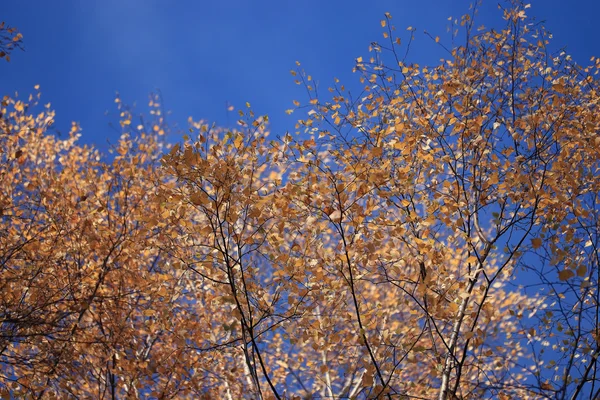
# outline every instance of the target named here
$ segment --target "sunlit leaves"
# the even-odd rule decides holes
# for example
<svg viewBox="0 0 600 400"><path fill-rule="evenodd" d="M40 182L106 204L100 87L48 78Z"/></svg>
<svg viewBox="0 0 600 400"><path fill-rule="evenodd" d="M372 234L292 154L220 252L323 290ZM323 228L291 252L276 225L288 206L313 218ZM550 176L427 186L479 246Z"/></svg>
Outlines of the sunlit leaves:
<svg viewBox="0 0 600 400"><path fill-rule="evenodd" d="M23 35L14 27L10 27L4 22L0 22L0 59L5 59L6 61L10 61L10 53L16 48L21 48L22 44Z"/></svg>
<svg viewBox="0 0 600 400"><path fill-rule="evenodd" d="M388 12L380 23L388 41L371 44L372 57L354 59L363 91L357 98L336 78L323 98L312 76L299 68L290 72L309 97L285 112L302 112L295 132L269 136L269 116L256 114L246 102L233 130L192 119L181 141L170 136L159 96L150 96L148 120L116 98L120 134L109 159L77 143L80 128L74 123L67 139L49 134L55 113L30 101L3 98L0 145L0 248L4 358L0 358L5 376L25 376L13 385L0 380L0 390L15 396L96 398L98 393L116 393L117 397L211 398L310 397L335 398L488 398L547 398L559 393L574 394L581 383L592 382L598 338L598 169L600 117L596 77L599 62L583 70L564 53L548 56L548 37L540 26L528 24L520 2L505 10L505 29L472 31L472 15L454 21L468 31L468 43L448 50L448 58L431 67L405 61Z"/></svg>
<svg viewBox="0 0 600 400"><path fill-rule="evenodd" d="M456 329L466 331L452 338L438 331L440 346L463 346L460 354L469 354L458 367L449 355L434 374L443 380L442 389L478 386L481 382L467 381L465 371L456 372L474 360L483 369L500 367L485 364L476 349L490 339L476 333L481 310L497 309L500 314L533 324L532 314L525 319L522 311L513 311L509 297L521 308L549 307L555 300L566 303L599 284L590 282L590 269L598 269L590 254L594 242L580 238L586 229L596 230L597 203L591 193L598 193L598 152L583 149L598 144L584 132L599 130L596 81L562 52L548 65L547 35L542 28L518 25L527 17L522 5L515 3L503 12L509 24L504 31L479 29L466 46L448 50L453 56L436 66L421 66L403 61L399 49L390 48L390 67L385 64L385 52L377 42L370 47L381 55L377 60L357 58L355 72L360 73L365 95L358 101L335 86L331 89L332 99L319 99L318 104L328 104L316 128L336 131L329 160L305 172L307 180L296 183L303 186L313 174L321 177L321 199L310 203L313 210L320 210L332 228L329 234L349 291L364 289L373 281L378 289L401 282L421 299L408 318L425 318L429 312L435 320L459 321ZM532 270L544 283L539 294L517 290L508 294L502 290L509 279L520 280L515 266ZM516 320L508 318L496 328L508 347L518 348ZM548 281L558 276L558 282L573 284L571 296L554 292ZM472 14L452 22L472 32ZM383 256L396 251L403 255L403 267ZM539 340L541 330L533 327L527 331L529 340ZM510 392L505 380L497 384L514 397L526 396L525 392ZM355 307L357 324L366 304L359 301ZM571 306L581 315L590 318L581 302ZM506 359L527 358L532 353L506 354ZM354 283L347 277L356 271L365 282ZM299 147L298 161L306 162L310 155ZM441 310L439 295L440 291L450 303ZM371 346L368 338L358 338L362 347ZM594 328L592 322L581 330L587 334ZM414 295L402 304L407 308L415 300ZM389 27L388 15L380 26ZM424 303L429 305L424 316L421 312ZM585 205L574 199L585 196ZM371 356L370 364L377 365L378 360ZM591 218L585 225L581 218ZM476 329L466 330L467 323Z"/></svg>
<svg viewBox="0 0 600 400"><path fill-rule="evenodd" d="M3 210L0 250L4 267L0 275L6 301L0 305L3 316L12 315L16 322L10 327L3 325L5 353L0 360L3 370L28 379L10 387L13 396L62 397L64 386L69 386L69 392L85 397L95 397L98 391L109 390L124 396L139 383L148 388L171 391L147 372L147 363L177 351L176 337L165 336L150 349L143 344L156 339L166 329L180 332L196 322L180 314L187 306L176 301L185 291L181 276L168 268L169 262L160 254L170 249L165 237L176 237L173 215L161 213L159 202L150 201L158 193L156 170L160 144L152 136L132 137L124 134L116 147L116 162L103 162L97 152L87 147L78 145L79 127L73 123L69 137L60 139L47 132L54 116L53 112L36 110L36 104L5 99L5 107L12 104L12 110L3 109L2 127L15 133L0 140L3 154L15 154L20 162L3 159L0 168L2 179L0 198ZM100 380L89 371L110 371L115 366L105 361L118 359L120 386L110 389L111 382ZM190 368L189 362L173 361L161 363L165 376ZM10 360L13 356L28 361L15 365ZM188 390L186 383L175 391Z"/></svg>

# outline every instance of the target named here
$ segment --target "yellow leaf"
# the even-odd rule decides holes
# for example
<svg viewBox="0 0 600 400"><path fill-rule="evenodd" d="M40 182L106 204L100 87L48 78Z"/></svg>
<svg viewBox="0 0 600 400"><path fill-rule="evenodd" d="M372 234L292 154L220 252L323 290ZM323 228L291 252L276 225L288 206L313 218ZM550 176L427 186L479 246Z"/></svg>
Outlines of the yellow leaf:
<svg viewBox="0 0 600 400"><path fill-rule="evenodd" d="M541 238L535 238L531 240L532 247L535 249L537 249L542 246L542 242L543 243Z"/></svg>
<svg viewBox="0 0 600 400"><path fill-rule="evenodd" d="M472 255L467 258L467 263L470 264L474 264L478 262L478 260L476 256Z"/></svg>
<svg viewBox="0 0 600 400"><path fill-rule="evenodd" d="M565 281L575 276L575 273L573 271L569 270L563 270L558 273L558 276L561 281Z"/></svg>
<svg viewBox="0 0 600 400"><path fill-rule="evenodd" d="M340 222L341 220L341 212L338 210L334 210L329 216L330 219L334 222Z"/></svg>
<svg viewBox="0 0 600 400"><path fill-rule="evenodd" d="M156 313L156 311L151 309L147 309L149 310L144 310L142 314L147 317L150 317L155 315Z"/></svg>
<svg viewBox="0 0 600 400"><path fill-rule="evenodd" d="M243 142L243 137L242 135L238 135L234 140L234 145L236 148L240 148L242 146Z"/></svg>
<svg viewBox="0 0 600 400"><path fill-rule="evenodd" d="M381 27L385 27L386 25L386 21L385 20L381 20Z"/></svg>
<svg viewBox="0 0 600 400"><path fill-rule="evenodd" d="M373 385L374 381L373 377L371 374L365 373L367 374L364 374L362 379L362 383L361 383L363 387L369 387Z"/></svg>
<svg viewBox="0 0 600 400"><path fill-rule="evenodd" d="M200 191L193 193L190 197L191 202L196 205L201 205L205 203L209 200L207 195L203 191Z"/></svg>

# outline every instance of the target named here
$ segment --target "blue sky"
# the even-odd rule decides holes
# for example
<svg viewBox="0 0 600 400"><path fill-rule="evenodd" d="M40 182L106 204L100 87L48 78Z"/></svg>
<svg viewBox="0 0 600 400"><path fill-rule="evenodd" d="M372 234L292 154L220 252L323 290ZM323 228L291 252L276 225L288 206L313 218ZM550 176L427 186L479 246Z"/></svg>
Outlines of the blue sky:
<svg viewBox="0 0 600 400"><path fill-rule="evenodd" d="M293 129L294 121L302 115L285 116L284 110L291 107L292 99L305 100L305 92L294 84L289 72L296 60L325 88L336 76L346 83L358 83L351 71L356 57L366 54L370 42L381 40L380 20L387 10L393 15L393 22L406 38L408 25L418 29L409 60L423 64L435 62L442 54L422 32L426 30L445 39L448 16L459 16L467 12L470 0L376 0L369 2L354 0L255 1L153 0L55 0L8 1L3 6L2 19L19 28L24 36L25 52L15 52L10 63L0 63L0 86L3 95L18 92L24 98L40 83L44 102L51 102L57 113L57 130L67 131L71 121L78 121L83 127L83 140L105 150L107 139L114 142L119 135L108 126L118 120L113 99L117 90L125 103L138 103L137 111L145 111L149 92L160 89L167 109L171 111L169 122L185 129L188 115L231 126L236 117L234 113L227 117L226 103L240 109L247 100L256 112L270 116L274 133L280 134ZM529 14L546 21L546 26L554 35L554 48L566 47L577 62L585 64L592 55L600 55L596 23L600 10L600 2L593 0L533 0ZM500 26L500 14L495 0L485 0L480 9L479 22L488 26Z"/></svg>

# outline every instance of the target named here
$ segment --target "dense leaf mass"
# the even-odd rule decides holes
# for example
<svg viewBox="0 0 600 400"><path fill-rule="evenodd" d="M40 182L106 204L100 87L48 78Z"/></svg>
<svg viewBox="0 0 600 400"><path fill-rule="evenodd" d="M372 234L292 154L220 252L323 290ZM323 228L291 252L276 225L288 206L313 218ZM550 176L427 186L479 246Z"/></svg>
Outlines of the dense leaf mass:
<svg viewBox="0 0 600 400"><path fill-rule="evenodd" d="M599 59L586 68L575 64L567 54L548 51L550 35L526 16L527 6L515 1L504 12L505 25L501 30L474 28L475 11L454 22L466 36L465 44L448 49L440 38L433 39L448 53L438 65L422 66L406 62L389 13L381 23L384 41L371 43L371 56L357 58L355 69L365 89L355 97L337 80L325 95L299 65L292 73L309 94L305 105L295 101L296 110L308 111L293 133L270 139L267 116L256 116L248 105L240 114L239 129L228 130L190 119L190 131L181 143L170 145L159 96L150 97L151 118L137 123L132 112L119 101L122 135L109 157L78 143L79 127L75 124L64 140L48 132L55 115L48 106L38 106L39 92L24 101L4 96L0 112L0 389L3 398L154 398L295 399L306 398L499 399L600 398L597 358L600 350L599 188L600 118Z"/></svg>

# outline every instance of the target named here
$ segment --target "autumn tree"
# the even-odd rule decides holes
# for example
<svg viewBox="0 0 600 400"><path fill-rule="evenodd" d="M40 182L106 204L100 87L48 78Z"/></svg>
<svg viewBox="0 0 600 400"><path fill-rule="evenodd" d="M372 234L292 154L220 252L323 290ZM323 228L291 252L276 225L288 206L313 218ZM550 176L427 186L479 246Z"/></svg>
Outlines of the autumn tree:
<svg viewBox="0 0 600 400"><path fill-rule="evenodd" d="M600 60L581 68L566 53L552 53L549 33L527 16L528 6L515 0L502 9L505 25L499 30L474 27L477 9L453 23L452 46L435 37L446 58L432 67L409 63L389 13L382 19L383 41L371 43L371 56L358 58L355 67L363 89L357 96L336 80L326 93L299 66L293 73L309 95L305 105L295 101L297 112L305 112L294 133L270 134L267 116L254 114L249 105L242 111L236 128L226 129L191 119L183 141L172 145L159 96L150 97L150 118L140 116L117 98L121 135L107 156L77 142L81 129L75 124L66 140L47 133L55 118L51 109L37 106L37 94L27 102L5 96L0 119L0 281L0 390L5 397L46 398L273 398L560 399L597 398L600 394L597 367L599 344L598 169L600 117L597 74Z"/></svg>
<svg viewBox="0 0 600 400"><path fill-rule="evenodd" d="M564 53L552 54L548 48L550 35L526 16L527 5L516 2L503 11L506 25L502 30L474 29L475 11L456 22L467 32L465 45L451 49L448 59L433 67L421 66L404 61L389 13L382 22L384 42L372 44L370 59L358 58L355 70L363 75L364 91L354 99L339 82L329 90L334 96L326 101L303 71L294 72L311 95L308 118L298 123L314 139L296 142L297 162L307 165L306 178L322 182L311 208L328 223L341 259L339 273L354 301L354 333L364 347L363 351L377 395L389 392L428 398L531 398L597 396L597 277L598 155L597 62L588 68L579 67ZM424 332L412 345L389 342L386 349L408 348L407 360L393 365L380 343L389 320L380 310L370 312L372 298L358 294L374 283L387 296L396 290L397 311L411 312L400 321ZM395 383L394 376L415 361L421 374L414 372ZM529 291L524 288L533 278L520 267L526 267L540 277ZM362 313L375 315L366 326ZM406 330L398 336L406 341Z"/></svg>
<svg viewBox="0 0 600 400"><path fill-rule="evenodd" d="M68 138L61 139L48 132L55 115L50 109L36 110L37 96L26 102L5 97L2 105L0 221L0 282L3 292L0 308L1 327L0 392L12 398L145 398L218 397L214 388L219 380L220 353L201 357L195 341L215 332L214 325L220 314L208 303L196 280L190 280L190 271L179 267L169 244L170 237L179 237L180 216L163 209L160 194L169 179L159 176L157 170L162 155L164 120L156 98L150 99L151 121L139 120L117 100L121 116L122 135L112 148L113 155L108 159L89 147L78 145L79 127L74 124Z"/></svg>

